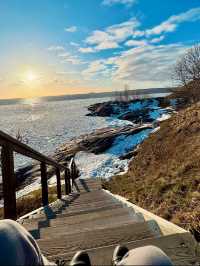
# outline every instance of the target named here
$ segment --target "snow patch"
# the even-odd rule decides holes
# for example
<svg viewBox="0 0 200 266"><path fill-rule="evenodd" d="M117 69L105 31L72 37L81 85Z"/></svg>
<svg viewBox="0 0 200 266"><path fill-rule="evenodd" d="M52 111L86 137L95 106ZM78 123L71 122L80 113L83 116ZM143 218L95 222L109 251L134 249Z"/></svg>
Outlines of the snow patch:
<svg viewBox="0 0 200 266"><path fill-rule="evenodd" d="M129 160L120 160L119 157L127 153L132 150L145 139L147 138L152 131L152 129L145 129L140 132L134 135L126 136L121 136L117 137L112 146L112 147L107 150L104 154L96 155L92 153L81 152L77 153L75 157L76 163L80 171L82 178L88 178L90 177L95 178L99 178L108 179L114 175L122 174L128 171Z"/></svg>
<svg viewBox="0 0 200 266"><path fill-rule="evenodd" d="M157 121L163 121L168 119L172 116L169 114L163 113L165 114L160 115L162 116L158 118Z"/></svg>

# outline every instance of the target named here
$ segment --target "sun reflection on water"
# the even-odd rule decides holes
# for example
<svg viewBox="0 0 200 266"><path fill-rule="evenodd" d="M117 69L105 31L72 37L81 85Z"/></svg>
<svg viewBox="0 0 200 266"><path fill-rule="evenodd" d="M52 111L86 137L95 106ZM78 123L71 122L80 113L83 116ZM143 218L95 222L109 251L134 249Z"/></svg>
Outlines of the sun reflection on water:
<svg viewBox="0 0 200 266"><path fill-rule="evenodd" d="M22 104L32 106L40 104L43 102L42 98L36 97L38 98L29 98L23 99L19 102Z"/></svg>

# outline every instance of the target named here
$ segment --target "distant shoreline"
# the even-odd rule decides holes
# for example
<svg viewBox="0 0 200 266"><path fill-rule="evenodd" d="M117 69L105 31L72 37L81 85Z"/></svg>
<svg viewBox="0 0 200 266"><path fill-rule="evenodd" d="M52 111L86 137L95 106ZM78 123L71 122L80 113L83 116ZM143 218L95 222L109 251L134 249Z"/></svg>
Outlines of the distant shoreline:
<svg viewBox="0 0 200 266"><path fill-rule="evenodd" d="M51 96L37 97L26 99L22 98L4 99L0 99L0 105L9 105L20 104L24 103L29 100L33 99L39 99L45 102L57 101L70 100L86 99L95 98L114 97L118 96L124 91L112 91L110 92L88 93L84 94L71 94L67 95ZM145 95L158 94L162 94L171 93L173 89L174 88L148 88L150 89L131 90L127 91L131 94L136 95Z"/></svg>

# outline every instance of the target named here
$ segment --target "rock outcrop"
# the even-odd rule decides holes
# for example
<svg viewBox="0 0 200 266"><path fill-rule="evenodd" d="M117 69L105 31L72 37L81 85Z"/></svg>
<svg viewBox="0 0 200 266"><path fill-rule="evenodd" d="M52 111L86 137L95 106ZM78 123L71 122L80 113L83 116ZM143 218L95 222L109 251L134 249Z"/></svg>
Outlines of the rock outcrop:
<svg viewBox="0 0 200 266"><path fill-rule="evenodd" d="M97 130L89 134L85 134L71 140L67 142L59 148L56 151L52 156L52 158L61 164L67 166L72 157L78 152L83 151L87 152L91 152L95 154L99 154L104 152L111 147L116 138L122 135L128 136L136 134L146 129L151 129L153 125L149 124L144 126L131 125L120 127L108 127ZM16 173L17 184L18 190L32 183L34 178L40 176L40 165L36 163L37 164L29 165L19 169ZM52 167L49 167L48 172L48 177L51 177L56 173Z"/></svg>
<svg viewBox="0 0 200 266"><path fill-rule="evenodd" d="M171 101L165 98L150 98L148 99L138 99L126 102L121 101L123 102L112 101L100 103L95 104L88 107L89 112L88 116L96 116L107 117L114 116L114 117L122 120L126 120L130 121L134 123L152 123L155 119L156 118L152 117L151 112L156 110L157 109L161 109L169 106Z"/></svg>

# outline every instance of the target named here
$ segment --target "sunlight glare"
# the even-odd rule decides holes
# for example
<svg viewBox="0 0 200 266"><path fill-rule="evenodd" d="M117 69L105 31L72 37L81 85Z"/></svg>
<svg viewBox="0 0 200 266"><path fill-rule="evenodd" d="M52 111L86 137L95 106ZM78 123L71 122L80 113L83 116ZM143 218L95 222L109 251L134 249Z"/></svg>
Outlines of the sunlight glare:
<svg viewBox="0 0 200 266"><path fill-rule="evenodd" d="M26 74L25 79L29 82L31 82L37 80L38 77L37 76L33 71L28 71Z"/></svg>

